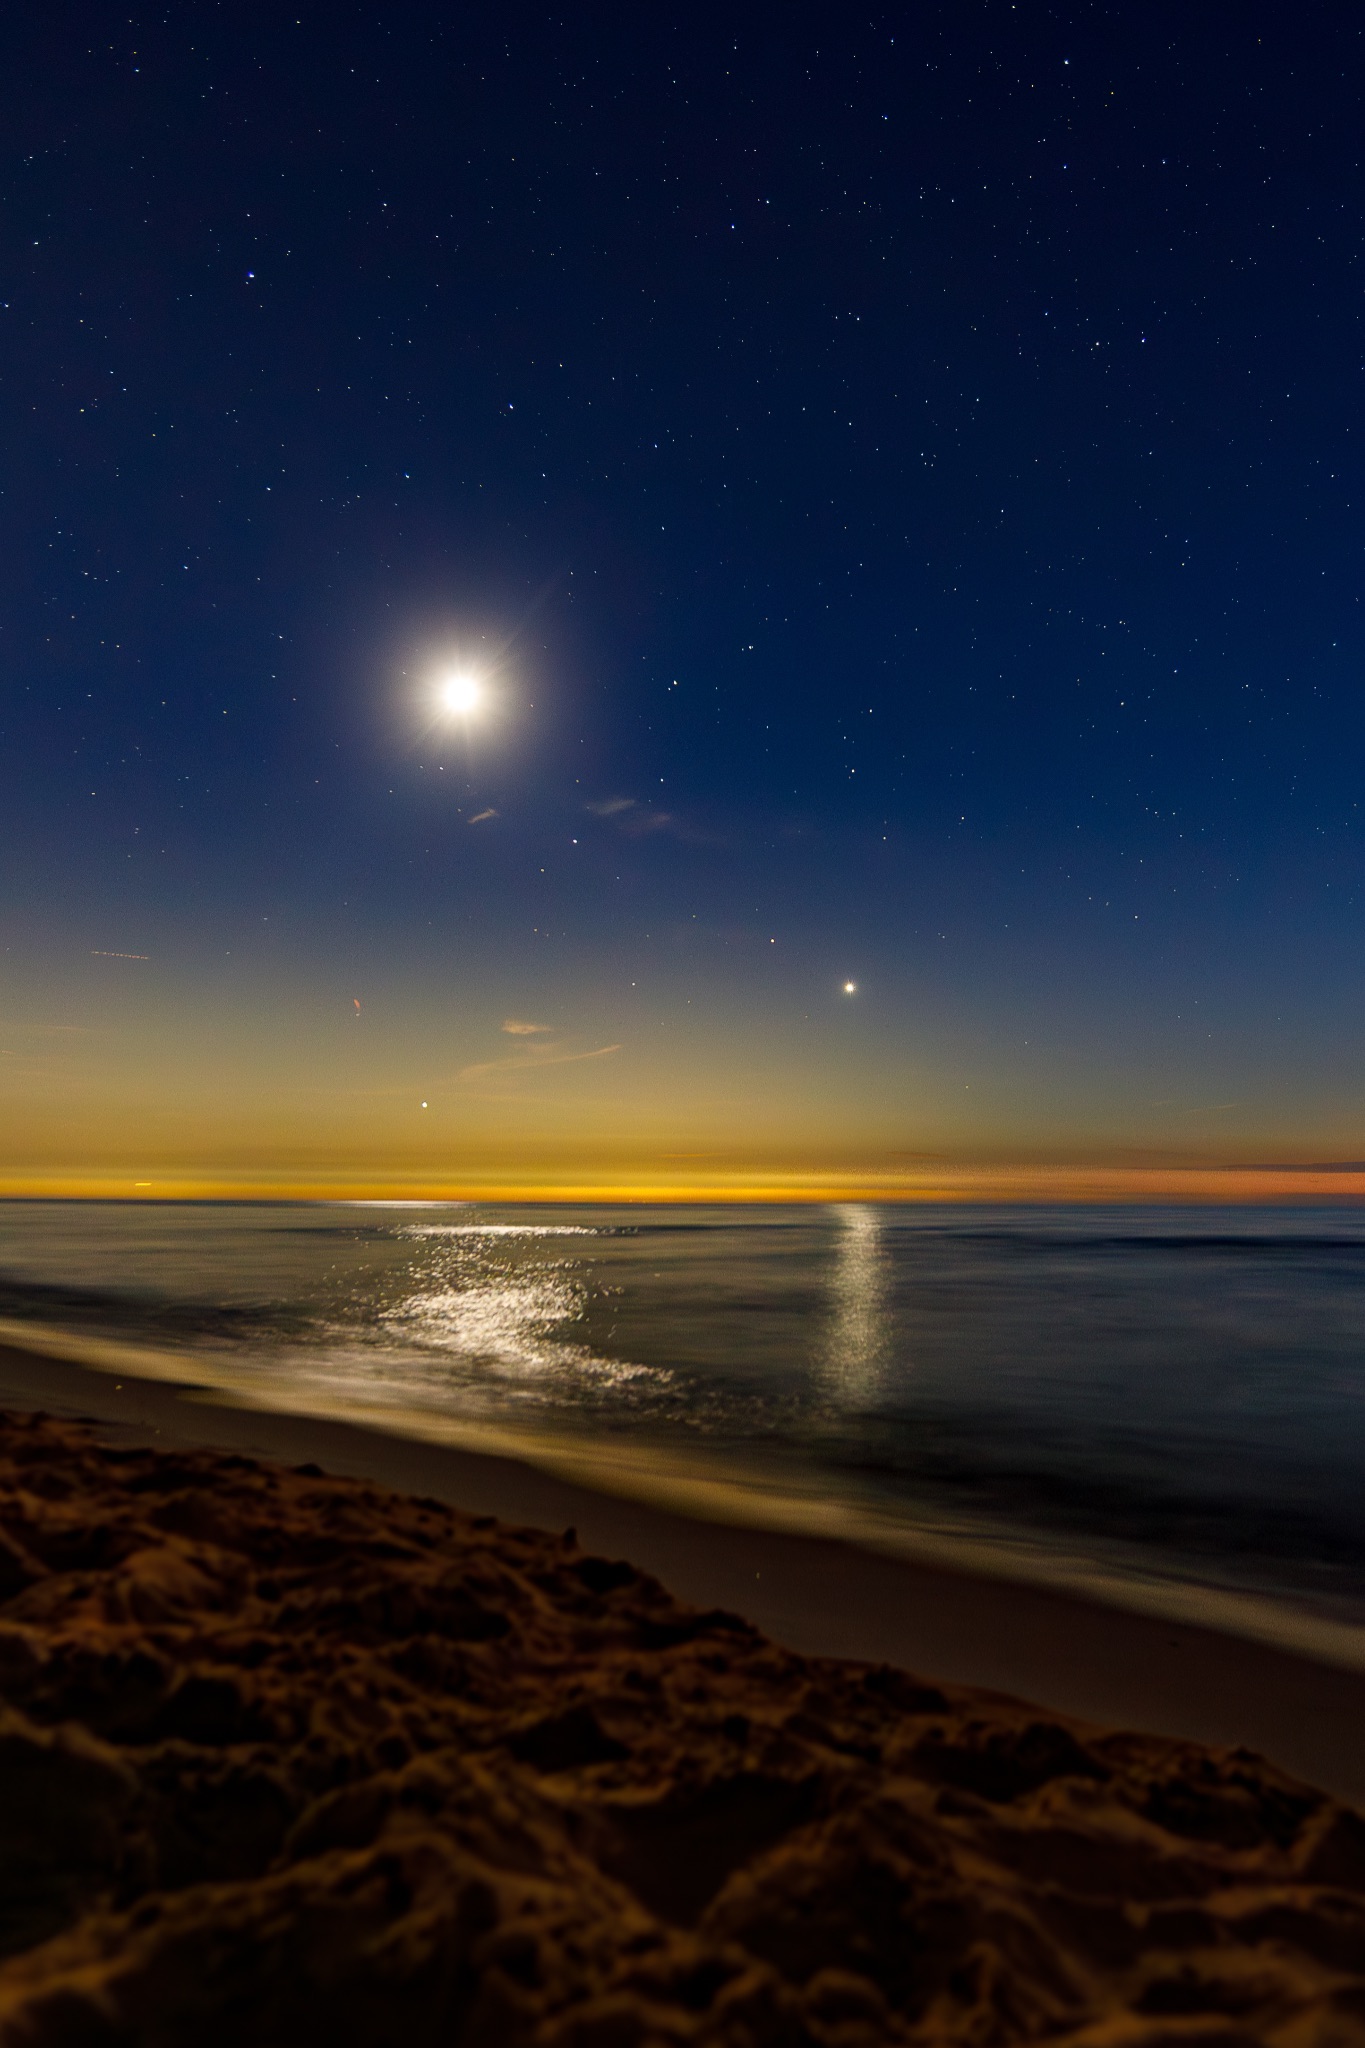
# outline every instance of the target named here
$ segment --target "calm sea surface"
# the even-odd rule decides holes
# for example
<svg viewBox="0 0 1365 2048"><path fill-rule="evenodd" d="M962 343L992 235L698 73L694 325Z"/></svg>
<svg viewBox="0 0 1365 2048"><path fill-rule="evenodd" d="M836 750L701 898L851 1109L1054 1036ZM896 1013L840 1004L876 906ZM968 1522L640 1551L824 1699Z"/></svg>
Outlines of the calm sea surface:
<svg viewBox="0 0 1365 2048"><path fill-rule="evenodd" d="M1353 1210L796 1208L586 1209L365 1205L134 1205L0 1202L0 1318L193 1358L197 1375L306 1412L409 1419L411 1426L511 1433L537 1446L702 1474L783 1506L776 1518L915 1536L994 1544L1016 1555L1154 1585L1249 1597L1282 1614L1365 1630L1365 1215Z"/></svg>

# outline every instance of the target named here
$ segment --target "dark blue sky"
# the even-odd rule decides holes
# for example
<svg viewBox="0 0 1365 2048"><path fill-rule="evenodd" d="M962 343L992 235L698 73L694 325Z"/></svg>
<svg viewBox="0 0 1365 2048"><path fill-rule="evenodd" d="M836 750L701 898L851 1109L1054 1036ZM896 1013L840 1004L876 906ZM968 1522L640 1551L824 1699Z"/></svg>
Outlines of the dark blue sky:
<svg viewBox="0 0 1365 2048"><path fill-rule="evenodd" d="M880 11L440 9L61 6L4 27L0 732L4 1042L119 1017L123 1051L80 1081L91 1118L134 1116L153 1016L203 1081L225 1004L240 1072L289 1062L360 1000L396 1018L371 1077L397 1093L462 1074L500 1018L539 1006L561 1047L622 1046L597 1073L600 1113L670 1140L732 1121L762 1154L785 1115L794 1148L915 1149L1352 1157L1365 1142L1359 848L1362 519L1362 33L1349 11L990 5ZM488 663L495 713L472 738L433 723L427 685L452 657ZM673 1081L627 1062L687 1010L693 1050ZM115 952L148 955L141 985L95 979ZM54 1101L72 1076L37 1060L25 1099ZM784 1048L754 1095L757 1044Z"/></svg>

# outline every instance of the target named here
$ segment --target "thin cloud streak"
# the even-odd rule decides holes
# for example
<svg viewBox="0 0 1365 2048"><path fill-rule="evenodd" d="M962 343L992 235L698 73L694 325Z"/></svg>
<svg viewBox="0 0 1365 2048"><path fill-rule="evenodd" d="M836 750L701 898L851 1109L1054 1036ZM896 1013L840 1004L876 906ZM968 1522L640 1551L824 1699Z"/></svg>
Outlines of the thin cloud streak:
<svg viewBox="0 0 1365 2048"><path fill-rule="evenodd" d="M556 1053L548 1049L542 1053L529 1049L526 1053L509 1056L504 1059L477 1064L461 1069L458 1076L459 1080L466 1081L499 1072L529 1068L536 1069L602 1058L623 1048L617 1043L585 1052L575 1053Z"/></svg>

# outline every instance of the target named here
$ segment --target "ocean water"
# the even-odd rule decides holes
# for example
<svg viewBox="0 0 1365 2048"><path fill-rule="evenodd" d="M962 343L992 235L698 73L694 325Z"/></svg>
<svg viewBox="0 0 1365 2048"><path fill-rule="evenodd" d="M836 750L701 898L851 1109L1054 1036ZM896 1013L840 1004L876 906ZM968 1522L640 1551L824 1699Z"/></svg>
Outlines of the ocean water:
<svg viewBox="0 0 1365 2048"><path fill-rule="evenodd" d="M706 1511L837 1532L884 1547L957 1554L1026 1576L1052 1578L1365 1661L1365 1215L1355 1210L883 1207L496 1208L476 1205L137 1205L0 1202L0 1322L74 1354L157 1368L262 1403L506 1448L623 1489L701 1502Z"/></svg>

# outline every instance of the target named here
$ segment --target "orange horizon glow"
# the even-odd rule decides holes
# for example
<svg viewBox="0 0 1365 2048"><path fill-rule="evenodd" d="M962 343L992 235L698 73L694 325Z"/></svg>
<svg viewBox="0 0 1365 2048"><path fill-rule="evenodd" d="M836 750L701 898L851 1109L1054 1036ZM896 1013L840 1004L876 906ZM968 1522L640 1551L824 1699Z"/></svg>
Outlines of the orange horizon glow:
<svg viewBox="0 0 1365 2048"><path fill-rule="evenodd" d="M471 951L455 963L415 960L383 976L291 958L240 968L234 958L145 965L83 956L33 984L0 1020L0 1197L167 1201L471 1201L491 1203L1353 1203L1365 1196L1365 1105L1349 1073L1211 1056L1212 1072L1111 1036L1062 1035L1037 1048L965 1008L845 996L839 979L797 1011L776 985L759 1002L746 970L704 986L691 972L646 994L610 963L587 959L575 974L529 976Z"/></svg>
<svg viewBox="0 0 1365 2048"><path fill-rule="evenodd" d="M1365 1170L1325 1168L1050 1166L949 1167L917 1172L739 1172L690 1176L616 1175L404 1177L151 1174L135 1176L110 1170L0 1175L0 1199L187 1201L449 1202L594 1204L769 1204L867 1202L906 1204L958 1203L1071 1204L1178 1203L1265 1205L1303 1201L1351 1202L1365 1199Z"/></svg>

